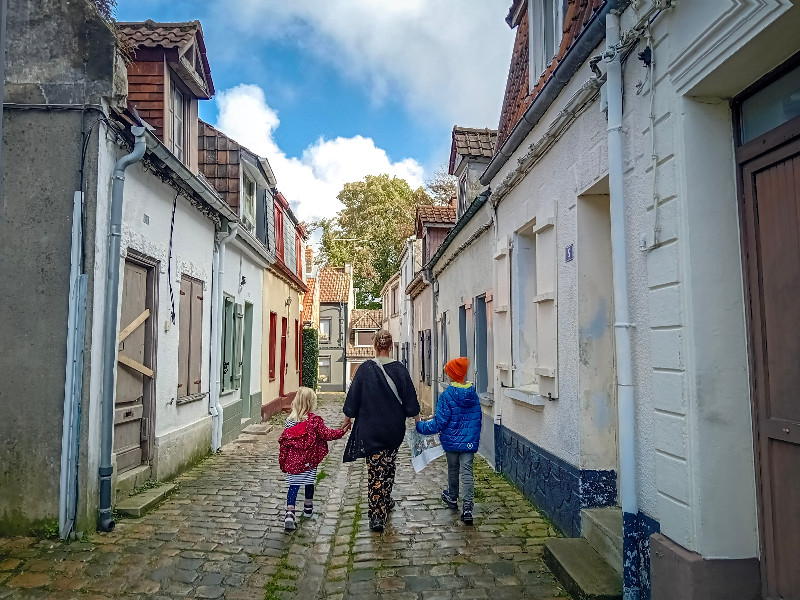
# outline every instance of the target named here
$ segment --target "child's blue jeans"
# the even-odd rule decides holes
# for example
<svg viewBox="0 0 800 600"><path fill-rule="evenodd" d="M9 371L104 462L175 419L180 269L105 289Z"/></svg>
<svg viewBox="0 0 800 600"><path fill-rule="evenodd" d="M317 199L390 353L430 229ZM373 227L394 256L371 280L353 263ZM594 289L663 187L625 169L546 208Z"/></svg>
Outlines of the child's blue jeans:
<svg viewBox="0 0 800 600"><path fill-rule="evenodd" d="M288 490L287 497L287 506L295 506L296 501L300 486L298 485L290 485ZM305 486L305 498L308 502L313 499L315 487L312 483Z"/></svg>
<svg viewBox="0 0 800 600"><path fill-rule="evenodd" d="M474 499L474 482L473 469L474 453L460 452L446 452L446 456L448 468L448 480L449 494L454 500L458 498L459 492L459 478L463 487L463 506L465 510L472 510Z"/></svg>

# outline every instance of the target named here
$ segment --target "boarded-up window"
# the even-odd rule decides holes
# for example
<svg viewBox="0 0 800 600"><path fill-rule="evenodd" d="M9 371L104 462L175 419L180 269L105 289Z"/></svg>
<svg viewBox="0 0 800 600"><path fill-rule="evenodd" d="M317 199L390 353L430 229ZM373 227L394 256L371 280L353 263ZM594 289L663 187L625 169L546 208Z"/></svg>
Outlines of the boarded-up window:
<svg viewBox="0 0 800 600"><path fill-rule="evenodd" d="M201 393L202 339L203 282L183 275L181 281L179 307L179 363L178 370L179 376L177 394L180 397Z"/></svg>
<svg viewBox="0 0 800 600"><path fill-rule="evenodd" d="M276 376L276 353L277 331L277 314L274 312L270 312L269 348L269 379L274 380Z"/></svg>

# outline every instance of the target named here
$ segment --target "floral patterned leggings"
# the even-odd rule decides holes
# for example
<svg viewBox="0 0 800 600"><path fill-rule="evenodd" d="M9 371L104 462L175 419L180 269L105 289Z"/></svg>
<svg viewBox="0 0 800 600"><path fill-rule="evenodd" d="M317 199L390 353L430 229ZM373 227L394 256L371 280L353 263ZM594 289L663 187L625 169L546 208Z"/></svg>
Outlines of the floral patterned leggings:
<svg viewBox="0 0 800 600"><path fill-rule="evenodd" d="M386 520L388 512L395 475L395 462L399 449L381 451L366 458L368 473L368 500L369 504L368 513L370 520L375 519Z"/></svg>

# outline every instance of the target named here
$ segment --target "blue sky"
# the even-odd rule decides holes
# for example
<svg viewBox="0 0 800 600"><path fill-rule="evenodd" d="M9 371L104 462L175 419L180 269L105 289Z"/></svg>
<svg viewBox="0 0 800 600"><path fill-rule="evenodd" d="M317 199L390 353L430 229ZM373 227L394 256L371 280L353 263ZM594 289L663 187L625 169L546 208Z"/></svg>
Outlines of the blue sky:
<svg viewBox="0 0 800 600"><path fill-rule="evenodd" d="M202 22L217 98L201 103L200 116L270 160L281 188L304 219L332 215L339 208L335 196L343 183L376 171L390 172L419 185L448 160L452 125L496 128L514 34L503 22L510 0L403 0L392 4L371 0L118 0L117 19L121 21L182 21L198 19Z"/></svg>

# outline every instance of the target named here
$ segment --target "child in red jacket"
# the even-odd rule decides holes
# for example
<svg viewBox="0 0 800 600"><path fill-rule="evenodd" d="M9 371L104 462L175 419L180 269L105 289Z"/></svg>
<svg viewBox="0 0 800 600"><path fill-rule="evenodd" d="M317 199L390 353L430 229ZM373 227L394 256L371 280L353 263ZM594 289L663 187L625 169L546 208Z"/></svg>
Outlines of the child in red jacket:
<svg viewBox="0 0 800 600"><path fill-rule="evenodd" d="M322 418L312 412L316 408L317 398L314 390L300 386L292 403L292 410L286 421L284 430L279 439L279 462L281 470L286 473L286 482L289 486L287 496L287 503L285 521L285 530L292 530L296 529L295 505L300 485L305 486L305 498L303 516L310 517L313 513L313 498L318 466L328 452L328 441L341 438L350 427L345 425L337 430L326 427Z"/></svg>

